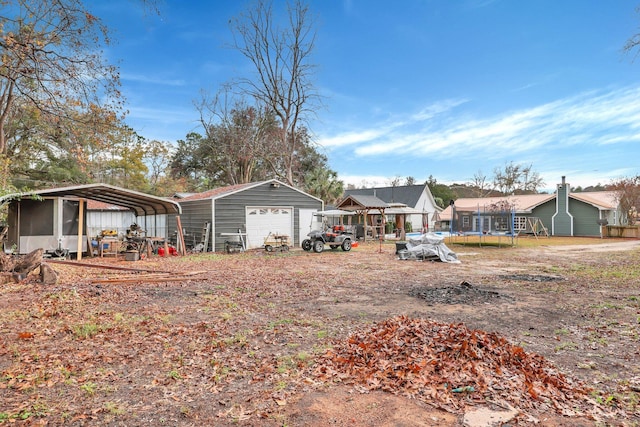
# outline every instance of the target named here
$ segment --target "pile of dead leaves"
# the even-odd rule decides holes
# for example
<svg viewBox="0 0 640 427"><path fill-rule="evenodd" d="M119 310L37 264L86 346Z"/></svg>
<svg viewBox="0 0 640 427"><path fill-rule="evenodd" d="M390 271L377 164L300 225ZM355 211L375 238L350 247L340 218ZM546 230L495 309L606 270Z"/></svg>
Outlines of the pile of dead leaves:
<svg viewBox="0 0 640 427"><path fill-rule="evenodd" d="M314 373L321 380L352 384L362 390L383 390L412 397L451 412L457 412L469 405L490 402L516 407L522 410L531 409L543 410L551 408L566 415L572 415L579 402L584 403L589 389L566 377L540 355L525 352L522 347L510 344L503 336L478 330L471 330L462 324L449 324L401 316L384 321L353 335L344 342L338 343L318 360Z"/></svg>

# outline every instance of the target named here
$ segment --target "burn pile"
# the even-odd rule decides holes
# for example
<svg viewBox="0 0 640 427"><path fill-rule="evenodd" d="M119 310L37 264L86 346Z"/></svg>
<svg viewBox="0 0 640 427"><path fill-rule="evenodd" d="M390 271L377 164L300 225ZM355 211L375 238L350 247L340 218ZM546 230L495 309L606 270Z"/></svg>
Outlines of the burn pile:
<svg viewBox="0 0 640 427"><path fill-rule="evenodd" d="M428 305L443 304L466 304L489 303L513 301L513 297L501 294L495 291L480 288L464 281L457 285L437 287L420 287L414 288L408 293L412 296L423 299Z"/></svg>
<svg viewBox="0 0 640 427"><path fill-rule="evenodd" d="M448 324L422 319L400 316L383 321L353 335L344 342L338 343L318 360L314 373L321 380L351 384L362 390L382 390L415 398L450 412L460 412L467 406L492 402L517 408L522 411L552 409L567 415L573 414L580 401L584 402L589 391L586 387L566 377L540 355L526 353L521 347L511 344L498 334L468 329L464 324Z"/></svg>

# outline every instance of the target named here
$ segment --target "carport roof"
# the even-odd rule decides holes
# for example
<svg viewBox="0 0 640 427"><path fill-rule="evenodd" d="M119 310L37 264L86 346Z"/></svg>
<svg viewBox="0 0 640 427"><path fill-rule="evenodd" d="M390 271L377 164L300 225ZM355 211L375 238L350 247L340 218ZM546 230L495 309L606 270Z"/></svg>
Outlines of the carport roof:
<svg viewBox="0 0 640 427"><path fill-rule="evenodd" d="M38 190L28 192L11 194L0 197L0 204L6 203L17 198L24 198L32 196L51 197L73 197L81 199L89 199L125 207L135 212L136 216L178 213L182 212L180 206L176 201L114 186L106 184L86 184L82 185Z"/></svg>

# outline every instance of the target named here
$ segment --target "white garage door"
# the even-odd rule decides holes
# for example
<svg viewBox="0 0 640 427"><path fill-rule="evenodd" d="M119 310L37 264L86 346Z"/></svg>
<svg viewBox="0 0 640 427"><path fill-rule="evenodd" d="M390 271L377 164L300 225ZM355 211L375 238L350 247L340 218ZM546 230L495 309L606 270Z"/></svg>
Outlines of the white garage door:
<svg viewBox="0 0 640 427"><path fill-rule="evenodd" d="M246 214L247 240L247 248L258 248L263 246L265 238L270 234L289 235L289 246L293 246L293 208L289 207L246 207Z"/></svg>

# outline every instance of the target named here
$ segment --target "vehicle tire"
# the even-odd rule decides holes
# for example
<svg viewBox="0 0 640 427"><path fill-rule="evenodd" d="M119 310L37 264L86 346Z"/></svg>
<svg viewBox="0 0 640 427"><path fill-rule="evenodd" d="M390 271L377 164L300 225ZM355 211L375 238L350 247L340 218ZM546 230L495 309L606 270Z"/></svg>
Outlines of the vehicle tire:
<svg viewBox="0 0 640 427"><path fill-rule="evenodd" d="M317 240L313 242L313 251L317 253L321 253L324 249L324 243L321 241L323 240Z"/></svg>
<svg viewBox="0 0 640 427"><path fill-rule="evenodd" d="M350 251L352 244L350 239L347 239L342 243L341 247L343 251Z"/></svg>
<svg viewBox="0 0 640 427"><path fill-rule="evenodd" d="M289 250L289 246L287 245L282 245L281 247L281 251L284 252L288 252Z"/></svg>
<svg viewBox="0 0 640 427"><path fill-rule="evenodd" d="M301 244L302 249L305 251L311 251L312 247L312 243L310 239L304 239Z"/></svg>
<svg viewBox="0 0 640 427"><path fill-rule="evenodd" d="M271 252L273 251L273 247L270 245L265 245L265 249L267 252Z"/></svg>

